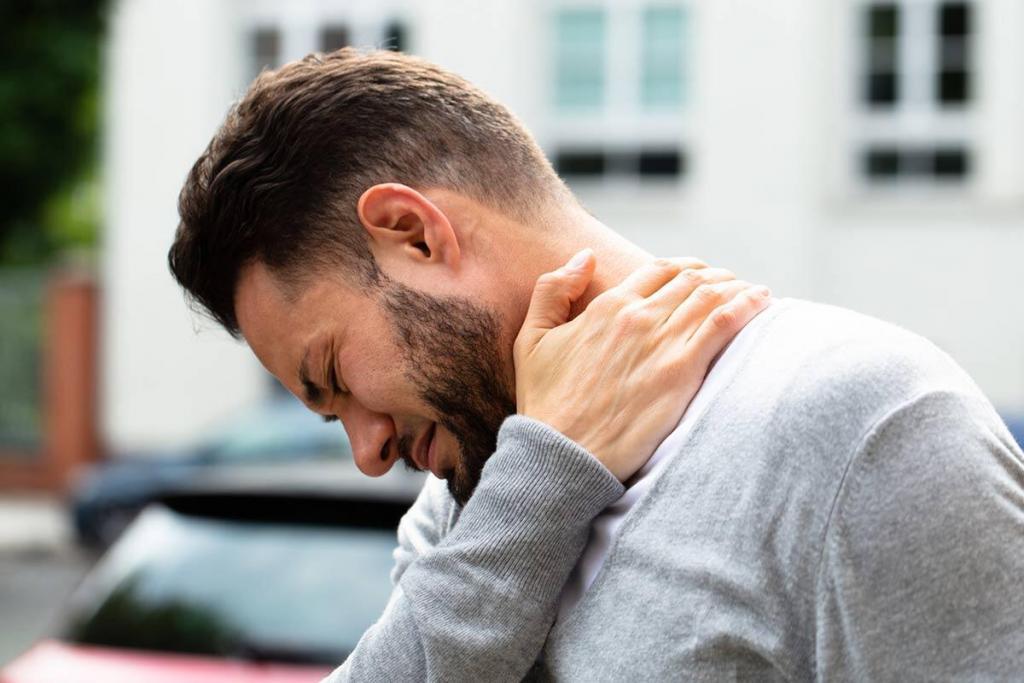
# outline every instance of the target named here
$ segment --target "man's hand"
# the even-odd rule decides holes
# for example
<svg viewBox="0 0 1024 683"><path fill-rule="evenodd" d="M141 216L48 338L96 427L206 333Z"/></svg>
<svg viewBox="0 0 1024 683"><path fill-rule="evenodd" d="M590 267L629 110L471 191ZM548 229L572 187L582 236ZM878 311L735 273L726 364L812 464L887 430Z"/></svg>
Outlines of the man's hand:
<svg viewBox="0 0 1024 683"><path fill-rule="evenodd" d="M770 291L739 280L729 271L709 267L695 259L660 259L633 272L625 281L596 297L580 315L566 324L572 303L582 295L594 274L595 257L585 249L562 268L539 277L525 321L514 346L518 413L547 423L594 454L620 481L625 481L643 465L676 425L701 385L714 358L752 318L769 304Z"/></svg>

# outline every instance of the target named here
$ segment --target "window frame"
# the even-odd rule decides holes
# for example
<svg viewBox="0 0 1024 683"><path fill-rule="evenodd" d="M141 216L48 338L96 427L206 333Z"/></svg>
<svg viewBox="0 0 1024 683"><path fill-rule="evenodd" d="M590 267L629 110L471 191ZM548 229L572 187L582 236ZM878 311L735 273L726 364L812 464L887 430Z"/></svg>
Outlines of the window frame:
<svg viewBox="0 0 1024 683"><path fill-rule="evenodd" d="M889 193L907 195L962 194L969 193L979 175L979 136L977 132L977 111L980 107L977 44L979 40L980 4L977 0L964 0L970 11L971 31L968 38L972 54L966 58L969 65L970 97L960 106L945 106L940 102L937 87L941 41L939 22L940 8L951 0L850 0L846 35L850 43L846 80L848 84L848 141L842 161L846 186L861 194ZM870 58L868 54L867 24L870 7L880 4L892 4L899 8L900 30L895 64L897 99L891 104L873 107L866 99L867 75ZM966 172L961 178L937 172L898 173L889 177L873 177L866 172L866 159L872 150L897 149L912 163L919 164L922 156L930 153L937 156L962 148L966 159Z"/></svg>
<svg viewBox="0 0 1024 683"><path fill-rule="evenodd" d="M554 161L561 152L599 152L606 155L606 172L602 174L565 177L577 188L648 184L681 185L690 175L692 101L696 96L693 56L696 33L695 4L692 0L559 0L550 4L544 3L541 10L546 22L545 58L552 67L545 98L548 115L538 137ZM600 9L604 14L605 38L604 105L588 109L564 109L557 106L556 73L558 17L561 12L576 9ZM680 49L681 101L675 105L663 107L645 106L642 92L644 17L647 8L681 8L683 32ZM640 175L640 155L670 151L678 151L680 170L678 175ZM636 163L622 161L632 156L636 156ZM638 167L632 172L622 171L629 166Z"/></svg>

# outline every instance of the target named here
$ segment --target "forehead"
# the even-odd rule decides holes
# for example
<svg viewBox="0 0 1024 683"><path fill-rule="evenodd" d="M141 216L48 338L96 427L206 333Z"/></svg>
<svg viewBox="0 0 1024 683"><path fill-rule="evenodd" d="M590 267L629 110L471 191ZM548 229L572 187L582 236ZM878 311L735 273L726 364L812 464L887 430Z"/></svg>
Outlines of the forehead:
<svg viewBox="0 0 1024 683"><path fill-rule="evenodd" d="M243 337L262 364L292 391L301 390L298 380L297 370L310 344L325 333L337 334L342 332L342 321L365 319L368 300L351 289L339 278L325 277L291 296L264 264L256 262L247 266L241 272L235 295L236 314Z"/></svg>

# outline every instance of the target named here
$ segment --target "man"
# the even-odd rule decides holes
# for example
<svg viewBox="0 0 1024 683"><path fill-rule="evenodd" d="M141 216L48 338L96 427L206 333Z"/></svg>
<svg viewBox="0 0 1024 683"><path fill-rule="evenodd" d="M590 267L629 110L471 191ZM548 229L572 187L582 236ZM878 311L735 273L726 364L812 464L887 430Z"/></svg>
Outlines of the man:
<svg viewBox="0 0 1024 683"><path fill-rule="evenodd" d="M514 680L526 676L572 680L723 678L781 679L1010 678L1023 662L1024 458L984 397L953 362L928 342L897 328L840 309L784 299L764 309L766 294L704 264L656 261L582 211L521 125L500 105L452 74L410 56L344 51L295 63L261 76L231 113L189 176L180 200L181 222L170 256L171 270L195 301L233 333L241 333L264 365L315 411L343 421L362 471L380 475L399 459L435 474L400 527L394 598L333 680ZM697 392L712 355L753 317L721 355Z"/></svg>

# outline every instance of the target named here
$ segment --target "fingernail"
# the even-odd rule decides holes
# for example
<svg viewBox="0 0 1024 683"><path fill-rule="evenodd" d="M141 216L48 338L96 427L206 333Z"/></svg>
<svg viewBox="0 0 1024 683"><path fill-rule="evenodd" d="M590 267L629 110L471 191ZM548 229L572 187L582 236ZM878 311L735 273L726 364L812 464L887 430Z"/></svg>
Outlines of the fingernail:
<svg viewBox="0 0 1024 683"><path fill-rule="evenodd" d="M768 298L771 294L771 290L766 286L760 286L756 288L755 293L759 296L763 298Z"/></svg>
<svg viewBox="0 0 1024 683"><path fill-rule="evenodd" d="M570 261L566 265L567 268L572 269L582 269L588 259L590 252L589 248L581 251L574 255Z"/></svg>

